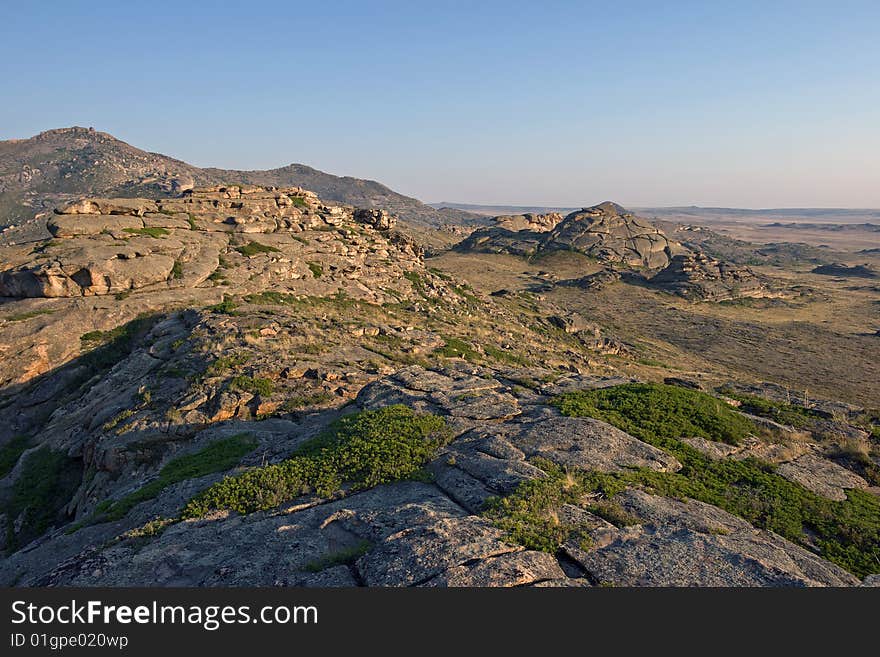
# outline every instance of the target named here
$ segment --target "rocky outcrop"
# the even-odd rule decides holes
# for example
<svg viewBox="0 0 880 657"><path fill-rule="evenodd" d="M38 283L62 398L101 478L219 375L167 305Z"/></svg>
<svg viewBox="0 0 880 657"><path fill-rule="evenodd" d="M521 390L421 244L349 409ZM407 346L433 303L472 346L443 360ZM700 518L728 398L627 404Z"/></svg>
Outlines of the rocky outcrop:
<svg viewBox="0 0 880 657"><path fill-rule="evenodd" d="M821 496L837 501L842 501L846 499L846 490L855 488L862 489L868 488L868 483L863 478L847 469L831 461L812 454L806 454L794 460L781 464L777 470L780 475L803 486Z"/></svg>
<svg viewBox="0 0 880 657"><path fill-rule="evenodd" d="M272 244L260 244L253 255L280 254L275 260L292 264L302 280L308 271L308 262L324 260L320 248L301 248L310 242L300 235L306 232L344 230L345 225L358 225L378 231L377 237L364 240L360 259L352 249L344 249L348 262L338 268L349 271L355 279L372 254L377 260L397 253L396 262L405 266L418 258L418 247L391 232L397 220L385 210L361 209L323 204L314 193L302 189L247 186L216 186L186 190L179 199L83 199L58 208L46 224L55 239L29 251L8 246L0 277L0 297L68 297L116 294L158 287L197 287L216 271L222 253L250 234L273 235ZM299 261L285 257L286 245L293 246L300 257ZM315 242L326 242L329 235L315 234Z"/></svg>
<svg viewBox="0 0 880 657"><path fill-rule="evenodd" d="M365 386L356 399L357 408L373 410L396 402L444 416L454 438L427 467L428 477L385 485L331 499L297 498L268 511L242 515L219 514L208 519L169 523L162 532L148 533L146 522L155 517L173 518L184 501L221 476L213 475L175 484L155 499L140 503L123 519L72 531L58 530L10 556L0 567L0 582L48 586L556 586L846 586L860 583L854 576L801 547L706 503L673 499L630 487L605 501L629 519L618 527L590 512L591 496L553 511L562 520L576 522L585 533L581 540L566 541L558 555L527 549L513 542L482 513L488 498L511 494L521 483L546 477L547 461L568 471L625 472L644 467L659 473L678 471L682 466L673 456L599 420L562 416L546 403L557 391L611 385L621 381L574 375L563 381L532 390L512 385L496 372L463 366L432 370L411 365ZM251 466L280 457L303 440L317 434L334 414L326 413L297 421L265 420L254 430L261 447L244 461ZM106 477L103 464L95 478L111 486L110 499L131 491L131 480L151 480L140 459L117 461L114 477ZM231 420L198 433L193 439L199 445L242 431L242 422ZM144 450L145 442L117 436L111 442L121 458L120 440ZM154 330L159 335L174 335L172 325ZM80 514L86 518L90 507L81 502ZM82 417L69 419L73 426L82 426ZM75 452L75 437L65 448ZM119 379L106 385L118 389Z"/></svg>
<svg viewBox="0 0 880 657"><path fill-rule="evenodd" d="M567 249L574 250L606 262L613 262L635 267L658 268L665 266L673 254L683 249L673 242L658 228L611 202L606 202L569 215L547 235L547 239L542 246L542 250Z"/></svg>
<svg viewBox="0 0 880 657"><path fill-rule="evenodd" d="M660 229L616 204L606 202L571 214L560 220L559 215L527 215L495 218L499 225L477 230L456 246L456 250L525 255L561 250L576 251L605 262L652 269L666 266L673 255L687 251L682 246L668 238Z"/></svg>
<svg viewBox="0 0 880 657"><path fill-rule="evenodd" d="M556 285L567 287L574 287L586 290L600 290L620 280L621 277L619 272L612 268L604 268L598 272L574 279L570 279L560 280Z"/></svg>
<svg viewBox="0 0 880 657"><path fill-rule="evenodd" d="M760 298L773 295L762 279L747 267L716 260L703 253L675 255L664 269L648 280L651 285L670 293L695 301L721 301L746 297Z"/></svg>
<svg viewBox="0 0 880 657"><path fill-rule="evenodd" d="M547 232L551 230L563 220L563 216L559 213L551 213L543 214L528 213L521 215L505 215L495 217L496 227L513 232L528 231L539 233Z"/></svg>
<svg viewBox="0 0 880 657"><path fill-rule="evenodd" d="M834 263L817 266L810 272L829 276L865 278L876 278L880 277L880 273L867 265L858 265L850 266L843 263Z"/></svg>

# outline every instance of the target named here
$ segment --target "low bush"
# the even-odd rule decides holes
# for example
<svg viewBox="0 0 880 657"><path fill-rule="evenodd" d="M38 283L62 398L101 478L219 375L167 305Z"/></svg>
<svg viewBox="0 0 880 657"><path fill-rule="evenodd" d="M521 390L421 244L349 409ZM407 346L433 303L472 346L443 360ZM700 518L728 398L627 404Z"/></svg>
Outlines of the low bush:
<svg viewBox="0 0 880 657"><path fill-rule="evenodd" d="M645 384L628 384L604 389L562 394L554 402L563 414L576 417L588 416L603 420L673 454L684 466L678 473L665 473L646 469L610 475L587 474L594 483L599 477L605 486L613 481L613 486L642 485L658 494L682 499L691 498L714 505L747 520L756 527L773 531L810 549L815 545L822 556L860 577L880 571L880 499L859 489L847 491L847 500L837 502L824 498L776 474L774 465L753 458L714 460L680 441L680 437L698 435L709 439L735 443L753 428L750 422L719 401L698 391Z"/></svg>
<svg viewBox="0 0 880 657"><path fill-rule="evenodd" d="M216 510L229 510L246 513L273 508L283 502L308 493L314 493L322 497L331 497L344 486L347 490L359 490L410 477L432 458L449 437L443 418L430 414L419 414L402 405L395 405L372 411L365 411L344 417L334 422L325 432L301 446L290 458L279 463L253 469L241 475L229 477L212 486L189 502L182 511L183 518L198 518Z"/></svg>
<svg viewBox="0 0 880 657"><path fill-rule="evenodd" d="M160 471L157 477L136 491L116 501L106 500L97 506L94 515L79 526L112 521L123 518L136 505L154 498L168 487L182 481L228 470L238 464L242 457L254 450L258 443L249 433L241 433L214 442L198 452L170 460Z"/></svg>
<svg viewBox="0 0 880 657"><path fill-rule="evenodd" d="M279 249L272 246L262 244L251 240L248 244L236 247L235 250L246 257L251 257L259 254L266 253L279 252Z"/></svg>

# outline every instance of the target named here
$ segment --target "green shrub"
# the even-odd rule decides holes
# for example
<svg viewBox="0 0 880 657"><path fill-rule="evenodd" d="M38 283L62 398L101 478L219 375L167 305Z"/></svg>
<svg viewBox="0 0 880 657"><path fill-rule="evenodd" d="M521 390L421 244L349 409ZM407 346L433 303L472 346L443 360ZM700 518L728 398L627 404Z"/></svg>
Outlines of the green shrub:
<svg viewBox="0 0 880 657"><path fill-rule="evenodd" d="M226 509L242 513L270 509L287 500L312 492L322 497L330 497L344 486L348 490L360 490L410 477L429 461L449 438L443 419L432 414L418 414L401 404L373 411L365 411L338 419L325 432L301 446L292 457L280 463L252 469L244 474L224 479L190 501L182 512L183 518L197 518L216 510Z"/></svg>
<svg viewBox="0 0 880 657"><path fill-rule="evenodd" d="M694 436L735 444L757 429L752 422L735 411L723 401L699 391L668 385L635 383L594 390L565 393L552 402L563 414L576 417L589 416L608 422L639 438L658 440Z"/></svg>
<svg viewBox="0 0 880 657"><path fill-rule="evenodd" d="M0 478L5 477L15 466L22 453L30 446L30 439L26 436L20 435L15 437L3 446L0 450Z"/></svg>
<svg viewBox="0 0 880 657"><path fill-rule="evenodd" d="M434 350L434 354L444 357L452 358L457 357L473 362L478 361L480 357L479 353L468 343L458 338L444 337L445 345Z"/></svg>
<svg viewBox="0 0 880 657"><path fill-rule="evenodd" d="M15 322L22 321L44 315L54 314L57 311L50 309L45 309L41 310L37 310L10 315L6 319L7 322Z"/></svg>
<svg viewBox="0 0 880 657"><path fill-rule="evenodd" d="M723 393L730 398L741 402L740 410L756 415L768 418L776 422L798 428L808 426L812 420L822 418L821 414L814 410L789 404L769 400L758 396L746 395L729 392Z"/></svg>
<svg viewBox="0 0 880 657"><path fill-rule="evenodd" d="M223 356L218 358L205 369L205 377L218 376L229 370L244 364L250 360L251 354L247 352L235 354L228 356Z"/></svg>
<svg viewBox="0 0 880 657"><path fill-rule="evenodd" d="M190 230L197 230L197 226L195 221L195 217L193 213L187 213L187 221L189 225Z"/></svg>
<svg viewBox="0 0 880 657"><path fill-rule="evenodd" d="M262 244L251 240L248 244L236 247L234 249L244 256L249 257L264 253L279 252L279 249L272 246Z"/></svg>
<svg viewBox="0 0 880 657"><path fill-rule="evenodd" d="M335 395L322 390L307 394L289 398L284 404L284 409L289 411L301 409L306 407L324 404L333 400Z"/></svg>
<svg viewBox="0 0 880 657"><path fill-rule="evenodd" d="M305 565L305 570L311 572L319 572L335 566L351 564L370 550L372 546L371 542L366 540L362 540L354 545L326 555Z"/></svg>
<svg viewBox="0 0 880 657"><path fill-rule="evenodd" d="M230 382L230 388L236 390L248 392L265 397L269 396L274 392L275 386L274 382L270 379L266 378L254 377L246 375L239 375L232 378Z"/></svg>
<svg viewBox="0 0 880 657"><path fill-rule="evenodd" d="M321 264L316 262L308 262L307 265L310 270L312 274L313 278L320 278L323 274L323 268Z"/></svg>
<svg viewBox="0 0 880 657"><path fill-rule="evenodd" d="M81 482L83 473L80 462L67 457L65 453L43 447L26 455L20 474L12 485L8 502L4 504L7 517L7 550L10 554L20 545L39 536L60 519L64 508ZM13 529L19 515L23 517L18 532Z"/></svg>
<svg viewBox="0 0 880 657"><path fill-rule="evenodd" d="M160 471L158 477L137 490L116 501L106 500L98 505L92 517L79 525L93 524L121 519L136 505L154 498L171 485L190 479L228 470L238 464L241 458L255 449L258 443L249 433L241 433L214 442L198 452L170 460Z"/></svg>
<svg viewBox="0 0 880 657"><path fill-rule="evenodd" d="M154 238L159 238L170 234L167 229L158 227L147 227L143 228L124 228L123 232L140 235L148 236Z"/></svg>
<svg viewBox="0 0 880 657"><path fill-rule="evenodd" d="M694 435L734 443L748 433L752 424L722 404L715 406L708 395L687 389L641 384L628 384L610 388L560 395L554 402L563 414L578 417L589 416L606 421L674 455L684 466L678 473L664 473L646 469L611 475L601 475L607 481L610 476L618 486L641 485L663 496L696 499L719 507L748 521L756 527L773 531L806 547L816 544L822 556L859 576L880 572L880 499L859 489L848 491L846 500L838 502L824 498L776 474L774 466L754 458L714 460L680 441L679 437Z"/></svg>
<svg viewBox="0 0 880 657"><path fill-rule="evenodd" d="M563 504L579 505L585 493L600 490L607 495L614 495L625 487L611 477L596 473L587 473L580 471L568 471L549 461L535 458L535 462L548 476L522 482L513 493L507 496L487 499L483 514L507 534L508 540L534 550L555 553L564 542L573 539L582 541L588 537L589 526L562 522L556 512Z"/></svg>
<svg viewBox="0 0 880 657"><path fill-rule="evenodd" d="M263 305L293 305L300 302L300 298L293 294L289 294L276 291L264 291L262 292L245 296L244 300L248 303Z"/></svg>
<svg viewBox="0 0 880 657"><path fill-rule="evenodd" d="M183 278L183 274L182 263L176 260L172 267L171 273L173 279L179 279Z"/></svg>
<svg viewBox="0 0 880 657"><path fill-rule="evenodd" d="M530 366L534 364L533 361L526 356L515 352L506 350L492 345L483 345L483 349L486 355L499 362L522 366Z"/></svg>
<svg viewBox="0 0 880 657"><path fill-rule="evenodd" d="M208 311L219 314L235 315L237 313L234 312L238 305L231 297L224 295L223 301L212 306L207 307Z"/></svg>

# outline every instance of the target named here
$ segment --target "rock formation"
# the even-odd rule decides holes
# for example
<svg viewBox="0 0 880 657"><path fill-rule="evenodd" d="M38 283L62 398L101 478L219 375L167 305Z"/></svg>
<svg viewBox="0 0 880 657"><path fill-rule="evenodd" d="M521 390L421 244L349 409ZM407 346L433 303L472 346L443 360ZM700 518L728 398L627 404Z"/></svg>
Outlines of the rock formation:
<svg viewBox="0 0 880 657"><path fill-rule="evenodd" d="M55 239L34 249L7 247L0 274L0 297L68 297L113 294L160 287L196 287L217 271L221 251L243 246L249 255L244 235L266 235L265 243L257 241L253 255L279 253L279 247L298 247L301 257L292 259L275 257L276 277L286 268L285 277L294 279L313 278L308 266L309 259L322 259L330 234L319 234L357 224L376 230L371 238L351 237L353 249L346 248L339 263L340 271L380 273L386 270L371 260L386 259L393 250L397 266L417 261L417 249L390 233L397 220L384 210L361 209L323 204L314 193L297 188L266 188L251 186L217 186L186 191L179 199L83 199L59 208L48 221L48 228ZM315 234L313 247L302 233ZM327 281L334 275L327 271Z"/></svg>
<svg viewBox="0 0 880 657"><path fill-rule="evenodd" d="M696 301L721 301L745 297L766 297L772 295L763 281L751 270L747 267L719 261L703 253L693 253L674 256L665 268L650 279L650 284L665 291Z"/></svg>
<svg viewBox="0 0 880 657"><path fill-rule="evenodd" d="M496 218L498 225L476 230L457 246L457 250L524 255L561 250L576 251L605 262L652 269L664 267L672 256L687 251L682 246L671 240L658 228L610 201L569 214L562 220L558 214L542 215L529 215Z"/></svg>

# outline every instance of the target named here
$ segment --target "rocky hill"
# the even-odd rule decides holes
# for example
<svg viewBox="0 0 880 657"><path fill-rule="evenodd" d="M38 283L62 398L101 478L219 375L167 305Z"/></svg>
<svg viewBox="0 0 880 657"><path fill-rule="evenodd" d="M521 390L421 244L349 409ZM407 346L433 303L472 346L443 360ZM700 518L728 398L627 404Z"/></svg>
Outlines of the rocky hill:
<svg viewBox="0 0 880 657"><path fill-rule="evenodd" d="M164 155L142 151L109 135L90 128L73 127L46 131L34 137L0 142L0 227L19 224L66 201L83 196L119 197L170 197L196 185L237 184L283 187L300 186L314 191L327 200L369 208L383 208L408 221L429 225L438 225L450 222L482 221L477 215L457 210L437 210L415 199L399 194L376 182L349 177L339 177L299 164L263 171L244 171L209 168L202 169Z"/></svg>
<svg viewBox="0 0 880 657"><path fill-rule="evenodd" d="M663 231L614 203L606 202L570 214L563 218L558 214L510 216L496 217L496 225L476 230L456 246L457 250L533 256L537 254L561 250L576 251L604 262L617 263L627 266L654 268L664 268L673 255L686 250L666 236Z"/></svg>
<svg viewBox="0 0 880 657"><path fill-rule="evenodd" d="M880 418L861 407L735 382L722 388L677 369L669 385L623 374L640 344L624 342L561 302L524 290L490 295L429 262L387 211L336 204L298 187L217 185L185 189L176 197L86 198L66 203L44 219L51 237L0 251L0 508L2 585L559 586L632 585L844 586L876 583L880 560L880 472L874 448ZM526 231L656 265L663 240L639 224L615 240L525 217ZM614 294L618 272L605 270L560 288L568 295ZM570 222L584 227L632 224L620 209L599 207Z"/></svg>

